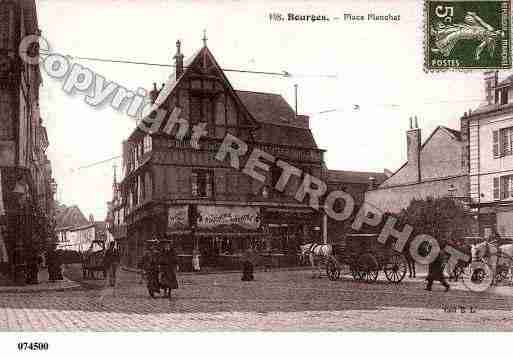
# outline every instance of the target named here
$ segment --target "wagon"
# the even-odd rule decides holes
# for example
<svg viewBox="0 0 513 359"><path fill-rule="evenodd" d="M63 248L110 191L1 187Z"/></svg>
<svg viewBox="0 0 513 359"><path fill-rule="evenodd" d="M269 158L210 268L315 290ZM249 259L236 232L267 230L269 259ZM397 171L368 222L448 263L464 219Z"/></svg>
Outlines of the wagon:
<svg viewBox="0 0 513 359"><path fill-rule="evenodd" d="M405 256L401 253L393 249L391 243L381 244L378 240L378 234L348 234L343 241L332 244L333 252L326 262L326 270L329 280L335 280L339 279L345 266L349 268L349 272L355 280L361 281L372 282L376 281L380 271L383 271L388 281L394 283L399 283L404 279L408 267L408 263Z"/></svg>
<svg viewBox="0 0 513 359"><path fill-rule="evenodd" d="M88 250L84 253L82 263L83 279L90 278L95 279L95 272L99 272L102 273L104 279L106 276L106 272L104 267L103 262L105 251L105 245L103 241L99 240L94 240L91 244Z"/></svg>

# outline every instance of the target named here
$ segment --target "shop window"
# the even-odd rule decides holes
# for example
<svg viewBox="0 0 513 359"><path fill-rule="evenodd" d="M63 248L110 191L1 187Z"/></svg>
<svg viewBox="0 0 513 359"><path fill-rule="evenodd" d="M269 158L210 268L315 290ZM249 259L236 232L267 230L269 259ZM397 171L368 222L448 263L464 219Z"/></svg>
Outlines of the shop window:
<svg viewBox="0 0 513 359"><path fill-rule="evenodd" d="M192 177L192 192L193 196L198 197L205 197L209 198L213 196L213 171L207 170L193 170Z"/></svg>

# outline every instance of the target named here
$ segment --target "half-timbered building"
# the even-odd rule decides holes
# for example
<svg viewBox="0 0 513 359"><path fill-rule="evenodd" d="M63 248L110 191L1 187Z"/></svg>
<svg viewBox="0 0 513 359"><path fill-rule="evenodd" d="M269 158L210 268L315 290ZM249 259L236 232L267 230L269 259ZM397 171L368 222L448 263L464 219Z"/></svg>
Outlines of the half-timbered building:
<svg viewBox="0 0 513 359"><path fill-rule="evenodd" d="M281 174L281 169L271 162L263 183L215 158L218 148L227 134L235 136L252 148L257 148L318 178L323 177L323 150L318 148L309 127L309 118L296 113L280 94L234 90L204 41L204 46L185 62L177 41L176 69L161 89L152 91L153 109L165 110L167 114L179 113L188 123L188 130L184 137L177 136L181 127L177 125L169 132L170 116L166 116L156 131L143 131L139 125L123 144L123 178L119 184L120 205L114 207L114 226L121 222L126 228L126 234L117 238L121 249L123 265L134 266L142 256L145 242L157 238L167 238L173 241L181 260L182 269L190 267L192 251L200 251L202 266L236 266L242 252L249 247L269 253L277 265L296 260L297 247L302 241L321 240L322 214L293 198L302 178L292 176L284 192L278 192L273 189ZM191 141L192 127L206 122L205 134L196 147ZM152 112L143 122L156 118L156 112Z"/></svg>

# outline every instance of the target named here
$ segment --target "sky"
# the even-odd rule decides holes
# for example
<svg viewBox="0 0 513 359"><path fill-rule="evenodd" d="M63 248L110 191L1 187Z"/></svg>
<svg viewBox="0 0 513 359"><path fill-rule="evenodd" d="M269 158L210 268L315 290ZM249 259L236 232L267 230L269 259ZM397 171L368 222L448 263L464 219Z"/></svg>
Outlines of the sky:
<svg viewBox="0 0 513 359"><path fill-rule="evenodd" d="M417 1L281 1L201 1L129 0L38 0L39 26L53 53L82 57L94 57L156 63L173 64L176 40L181 39L183 52L186 58L202 46L203 29L206 29L208 47L222 68L274 72L286 71L292 74L290 78L230 72L225 73L235 89L279 93L294 107L294 85L298 84L298 112L310 116L310 124L318 146L327 151L325 158L329 169L371 171L396 170L406 161L406 131L409 127L409 117L417 116L424 140L439 124L459 130L459 120L463 113L483 102L483 72L465 72L425 73L423 69L423 1ZM87 105L81 92L70 96L62 90L63 82L50 77L43 71L40 106L50 141L48 152L58 186L57 200L69 205L78 205L86 216L92 213L96 220L104 220L107 211L106 204L112 197L113 165L117 164L118 180L121 172L120 160L114 160L86 168L80 168L121 154L121 142L135 129L135 121L124 113L107 106L97 108ZM173 68L74 60L106 78L134 91L140 87L150 89L154 82L160 84L166 81ZM400 15L400 22L351 22L347 21L311 22L271 22L270 13L320 14L332 18L346 14L365 15L369 13Z"/></svg>

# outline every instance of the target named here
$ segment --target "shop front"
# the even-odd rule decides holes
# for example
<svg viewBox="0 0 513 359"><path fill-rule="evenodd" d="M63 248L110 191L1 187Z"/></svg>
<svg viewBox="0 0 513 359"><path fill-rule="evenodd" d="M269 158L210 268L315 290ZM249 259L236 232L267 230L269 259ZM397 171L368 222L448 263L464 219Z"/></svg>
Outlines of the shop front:
<svg viewBox="0 0 513 359"><path fill-rule="evenodd" d="M229 269L239 268L241 256L250 248L257 251L260 243L263 242L263 233L261 229L260 207L240 206L206 206L198 205L196 208L196 222L194 227L195 247L200 252L202 265L206 267L217 267Z"/></svg>

